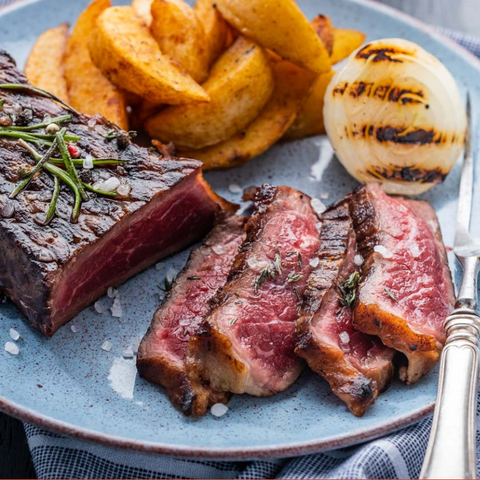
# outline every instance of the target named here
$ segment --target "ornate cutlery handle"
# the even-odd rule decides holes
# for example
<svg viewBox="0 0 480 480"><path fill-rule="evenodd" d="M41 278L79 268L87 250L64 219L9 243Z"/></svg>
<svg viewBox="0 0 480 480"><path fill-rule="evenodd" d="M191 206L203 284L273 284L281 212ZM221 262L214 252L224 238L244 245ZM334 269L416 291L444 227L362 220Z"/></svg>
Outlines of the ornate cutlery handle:
<svg viewBox="0 0 480 480"><path fill-rule="evenodd" d="M431 434L420 478L425 479L471 479L476 478L475 456L475 425L478 382L478 344L480 333L480 318L473 310L466 308L457 308L446 320L445 325L447 336L447 340L441 357L438 390Z"/></svg>

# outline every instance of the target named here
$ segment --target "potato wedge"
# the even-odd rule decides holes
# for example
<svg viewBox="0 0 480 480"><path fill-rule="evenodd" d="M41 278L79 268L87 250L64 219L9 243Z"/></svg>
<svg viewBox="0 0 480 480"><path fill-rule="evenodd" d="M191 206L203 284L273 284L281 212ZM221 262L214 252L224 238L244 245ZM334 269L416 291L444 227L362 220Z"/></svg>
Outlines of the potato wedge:
<svg viewBox="0 0 480 480"><path fill-rule="evenodd" d="M180 156L195 158L204 162L204 169L223 169L238 166L261 154L273 145L282 137L294 120L297 113L302 107L308 95L316 75L285 60L280 60L272 63L276 83L274 91L269 101L258 117L243 130L227 140L218 144L199 150L181 151Z"/></svg>
<svg viewBox="0 0 480 480"><path fill-rule="evenodd" d="M332 64L336 64L349 56L354 51L363 44L367 36L362 32L350 29L334 28L334 37L333 50L331 56L331 60Z"/></svg>
<svg viewBox="0 0 480 480"><path fill-rule="evenodd" d="M107 78L120 88L124 89L141 96L156 104L181 104L209 101L209 96L203 88L193 80L184 69L170 58L162 53L159 46L144 23L135 15L132 8L127 6L110 7L102 13L97 21L96 29L92 33L89 43L91 58Z"/></svg>
<svg viewBox="0 0 480 480"><path fill-rule="evenodd" d="M94 0L79 17L68 41L65 59L65 75L69 92L71 106L86 114L100 114L123 129L128 130L128 118L126 110L126 101L122 92L110 82L94 64L91 59L88 44L88 40L100 14L111 6L110 0Z"/></svg>
<svg viewBox="0 0 480 480"><path fill-rule="evenodd" d="M334 41L334 28L332 23L330 19L327 15L319 14L310 22L327 50L331 57L333 49Z"/></svg>
<svg viewBox="0 0 480 480"><path fill-rule="evenodd" d="M269 99L274 87L274 80L268 58L262 49L249 40L239 37L236 41L219 59L214 65L209 78L203 85L212 100L208 103L173 107L168 107L145 122L145 127L150 136L160 140L164 143L173 142L177 148L199 149L223 141L247 126L260 112Z"/></svg>
<svg viewBox="0 0 480 480"><path fill-rule="evenodd" d="M26 63L25 70L25 74L29 82L34 85L55 95L66 102L70 102L65 77L65 67L64 62L68 36L69 26L66 22L56 27L48 30L38 37L31 51Z"/></svg>
<svg viewBox="0 0 480 480"><path fill-rule="evenodd" d="M315 135L325 134L323 114L323 108L325 92L329 83L335 72L332 70L318 76L306 101L303 107L298 114L294 122L284 136L284 140L293 140Z"/></svg>
<svg viewBox="0 0 480 480"><path fill-rule="evenodd" d="M152 34L160 46L161 51L172 57L182 65L196 82L201 83L205 81L208 76L209 65L208 52L206 46L206 37L202 25L191 7L183 0L154 0L151 9L152 20L151 29Z"/></svg>
<svg viewBox="0 0 480 480"><path fill-rule="evenodd" d="M209 68L215 62L227 46L227 36L229 33L229 26L222 17L215 6L214 0L197 0L194 7L194 11L199 21L202 25L204 29L208 63Z"/></svg>
<svg viewBox="0 0 480 480"><path fill-rule="evenodd" d="M151 7L154 0L133 0L131 5L133 9L135 14L144 21L147 26L150 26L152 22Z"/></svg>
<svg viewBox="0 0 480 480"><path fill-rule="evenodd" d="M328 53L312 26L299 8L294 0L216 0L217 7L224 18L245 36L251 38L261 46L272 50L284 58L300 66L321 74L330 69L330 61Z"/></svg>

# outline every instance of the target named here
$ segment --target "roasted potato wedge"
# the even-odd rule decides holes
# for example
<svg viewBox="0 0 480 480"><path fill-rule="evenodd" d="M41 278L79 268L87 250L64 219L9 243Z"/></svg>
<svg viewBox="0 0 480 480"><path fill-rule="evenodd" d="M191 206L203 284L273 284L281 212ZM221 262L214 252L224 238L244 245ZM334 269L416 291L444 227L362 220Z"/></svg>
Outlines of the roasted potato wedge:
<svg viewBox="0 0 480 480"><path fill-rule="evenodd" d="M91 114L99 113L112 122L128 131L128 118L126 110L126 101L122 92L110 82L94 64L91 59L88 44L88 39L95 28L96 22L101 13L111 6L110 0L94 0L79 17L68 41L65 59L65 75L69 92L70 102L73 107L84 113Z"/></svg>
<svg viewBox="0 0 480 480"><path fill-rule="evenodd" d="M217 7L224 18L244 35L252 39L261 46L272 50L284 58L300 66L321 74L330 69L330 61L328 53L315 31L294 0L216 0Z"/></svg>
<svg viewBox="0 0 480 480"><path fill-rule="evenodd" d="M332 54L334 42L334 28L332 23L330 19L327 15L319 14L313 19L311 23L317 34L321 40L327 50L330 57Z"/></svg>
<svg viewBox="0 0 480 480"><path fill-rule="evenodd" d="M264 109L254 121L244 129L225 141L218 144L200 150L190 151L181 151L180 155L198 159L204 161L204 169L223 169L238 166L261 154L273 145L282 137L294 120L297 113L302 107L308 95L316 75L285 60L279 60L272 63L276 83L273 94Z"/></svg>
<svg viewBox="0 0 480 480"><path fill-rule="evenodd" d="M151 26L152 20L151 7L154 0L133 0L131 5L133 9L135 14L144 21L147 26Z"/></svg>
<svg viewBox="0 0 480 480"><path fill-rule="evenodd" d="M329 83L335 72L333 70L318 76L306 101L296 118L294 122L288 130L284 137L285 140L293 140L315 135L325 134L323 114L323 108L325 92Z"/></svg>
<svg viewBox="0 0 480 480"><path fill-rule="evenodd" d="M204 89L192 79L184 69L169 57L162 54L159 46L151 34L149 29L134 13L132 8L127 6L110 7L101 14L89 41L90 53L93 61L106 77L120 88L127 90L149 100L153 104L171 104L176 105L197 102L207 102L210 98Z"/></svg>
<svg viewBox="0 0 480 480"><path fill-rule="evenodd" d="M243 37L239 37L235 42L219 59L212 68L209 78L203 85L212 100L208 103L170 107L163 110L145 122L145 127L150 136L160 140L164 143L173 142L177 148L199 149L225 140L247 126L261 111L269 99L274 87L274 81L269 61L263 49Z"/></svg>
<svg viewBox="0 0 480 480"><path fill-rule="evenodd" d="M207 52L208 66L210 67L218 58L223 51L229 44L227 46L227 37L229 34L229 26L222 17L215 6L214 0L197 0L194 7L194 11L203 28L205 35L205 45Z"/></svg>
<svg viewBox="0 0 480 480"><path fill-rule="evenodd" d="M203 27L193 10L184 0L154 0L151 9L152 20L151 29L152 34L159 44L161 51L172 57L182 65L196 82L201 83L205 81L208 76L209 64L206 37Z"/></svg>
<svg viewBox="0 0 480 480"><path fill-rule="evenodd" d="M331 60L332 64L336 64L349 56L354 51L364 43L366 36L363 32L349 29L334 28L334 39L333 48L331 56Z"/></svg>
<svg viewBox="0 0 480 480"><path fill-rule="evenodd" d="M65 67L64 62L68 36L69 26L66 22L56 27L48 30L38 37L31 51L26 63L25 69L25 73L29 82L34 85L55 95L64 101L69 102L69 98L65 76Z"/></svg>

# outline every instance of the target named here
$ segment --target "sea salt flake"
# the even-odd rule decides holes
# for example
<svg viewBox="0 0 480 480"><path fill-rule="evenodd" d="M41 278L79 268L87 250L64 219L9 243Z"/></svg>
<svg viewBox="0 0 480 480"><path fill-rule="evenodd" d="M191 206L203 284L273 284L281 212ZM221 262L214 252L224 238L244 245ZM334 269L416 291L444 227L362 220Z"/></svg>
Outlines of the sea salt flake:
<svg viewBox="0 0 480 480"><path fill-rule="evenodd" d="M88 169L93 169L94 167L92 154L91 156L89 153L83 161L83 168Z"/></svg>
<svg viewBox="0 0 480 480"><path fill-rule="evenodd" d="M120 318L122 315L122 308L119 297L117 296L114 300L113 304L111 308L111 312L113 317Z"/></svg>
<svg viewBox="0 0 480 480"><path fill-rule="evenodd" d="M109 298L115 298L117 296L118 292L119 291L112 287L109 287L107 291L107 294Z"/></svg>
<svg viewBox="0 0 480 480"><path fill-rule="evenodd" d="M93 186L94 189L104 191L115 191L119 187L121 182L118 178L114 177L110 177L110 178L96 182Z"/></svg>
<svg viewBox="0 0 480 480"><path fill-rule="evenodd" d="M355 265L360 266L362 266L364 262L364 258L359 254L356 254L354 258L354 261Z"/></svg>
<svg viewBox="0 0 480 480"><path fill-rule="evenodd" d="M318 257L316 257L312 259L309 262L309 263L312 268L316 268L319 264L320 261Z"/></svg>
<svg viewBox="0 0 480 480"><path fill-rule="evenodd" d="M339 335L339 337L342 343L347 345L350 340L349 334L346 332L341 332Z"/></svg>
<svg viewBox="0 0 480 480"><path fill-rule="evenodd" d="M210 410L211 414L216 417L221 417L227 413L229 409L228 408L226 405L219 403L217 403L212 406Z"/></svg>
<svg viewBox="0 0 480 480"><path fill-rule="evenodd" d="M97 122L97 119L94 117L93 117L87 122L87 126L91 129L92 129L96 126Z"/></svg>
<svg viewBox="0 0 480 480"><path fill-rule="evenodd" d="M317 215L321 215L326 209L326 207L321 200L317 198L313 198L311 201L311 205L313 209Z"/></svg>
<svg viewBox="0 0 480 480"><path fill-rule="evenodd" d="M229 187L229 191L232 193L242 193L242 188L237 184L230 184Z"/></svg>
<svg viewBox="0 0 480 480"><path fill-rule="evenodd" d="M19 332L12 328L10 328L9 333L9 334L12 339L12 340L17 341L19 340L20 336Z"/></svg>
<svg viewBox="0 0 480 480"><path fill-rule="evenodd" d="M19 351L20 351L18 345L13 342L8 341L8 342L5 343L5 350L12 355L18 355Z"/></svg>
<svg viewBox="0 0 480 480"><path fill-rule="evenodd" d="M122 355L124 359L132 359L134 357L134 353L132 349L130 348L129 348L125 350L124 351Z"/></svg>
<svg viewBox="0 0 480 480"><path fill-rule="evenodd" d="M97 313L102 314L105 310L105 308L102 302L100 301L98 301L94 303L94 307Z"/></svg>
<svg viewBox="0 0 480 480"><path fill-rule="evenodd" d="M71 328L70 326L72 332L75 333L77 333L79 330L77 326L73 325L71 325Z"/></svg>
<svg viewBox="0 0 480 480"><path fill-rule="evenodd" d="M118 194L125 197L129 195L132 189L132 188L129 184L123 183L116 190Z"/></svg>
<svg viewBox="0 0 480 480"><path fill-rule="evenodd" d="M378 253L384 257L384 258L388 259L393 257L393 253L382 245L378 245L374 247L374 251Z"/></svg>
<svg viewBox="0 0 480 480"><path fill-rule="evenodd" d="M412 243L414 244L410 244L409 247L410 251L415 258L419 257L421 253L421 251L418 244L416 243Z"/></svg>
<svg viewBox="0 0 480 480"><path fill-rule="evenodd" d="M218 255L222 255L225 254L225 249L220 245L213 245L212 248L213 252Z"/></svg>
<svg viewBox="0 0 480 480"><path fill-rule="evenodd" d="M102 344L101 348L105 351L110 352L112 348L112 345L110 341L106 341Z"/></svg>

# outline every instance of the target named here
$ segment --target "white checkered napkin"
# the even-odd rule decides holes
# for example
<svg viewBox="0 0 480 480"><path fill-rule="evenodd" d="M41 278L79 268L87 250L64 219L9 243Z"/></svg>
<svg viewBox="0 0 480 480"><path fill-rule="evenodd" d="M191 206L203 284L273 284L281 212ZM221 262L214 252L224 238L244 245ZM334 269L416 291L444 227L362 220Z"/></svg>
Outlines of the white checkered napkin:
<svg viewBox="0 0 480 480"><path fill-rule="evenodd" d="M128 479L132 478L145 479L169 479L186 478L209 479L248 479L267 478L290 479L395 479L418 478L430 431L431 419L428 418L412 426L378 440L358 446L294 459L248 462L217 462L201 460L183 460L158 456L154 456L108 448L53 434L34 426L25 424L25 429L38 479ZM445 34L480 57L480 40L474 37L445 29L437 29ZM0 6L10 3L15 0L0 0ZM480 445L479 425L477 425L477 445ZM477 471L479 466L480 450L477 448Z"/></svg>

